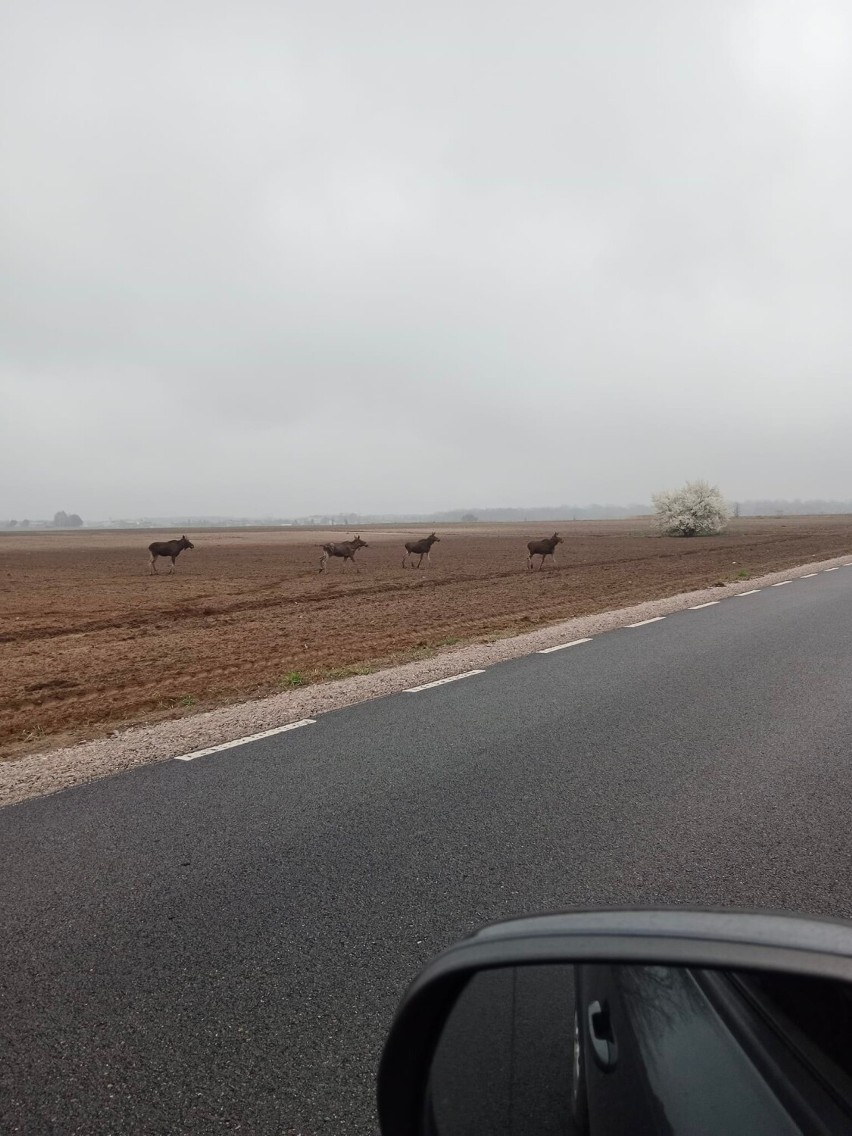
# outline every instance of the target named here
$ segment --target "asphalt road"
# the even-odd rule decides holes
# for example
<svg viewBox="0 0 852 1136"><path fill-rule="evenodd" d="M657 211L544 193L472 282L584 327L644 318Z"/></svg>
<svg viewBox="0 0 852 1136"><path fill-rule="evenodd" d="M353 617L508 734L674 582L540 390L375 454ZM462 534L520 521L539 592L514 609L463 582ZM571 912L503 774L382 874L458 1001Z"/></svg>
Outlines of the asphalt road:
<svg viewBox="0 0 852 1136"><path fill-rule="evenodd" d="M0 1131L7 1133L358 1133L374 1131L374 1072L384 1032L405 984L432 954L487 920L567 906L643 902L745 905L852 916L849 825L852 782L852 570L842 569L639 627L610 632L577 647L502 664L462 681L327 714L314 725L185 763L171 761L0 811Z"/></svg>

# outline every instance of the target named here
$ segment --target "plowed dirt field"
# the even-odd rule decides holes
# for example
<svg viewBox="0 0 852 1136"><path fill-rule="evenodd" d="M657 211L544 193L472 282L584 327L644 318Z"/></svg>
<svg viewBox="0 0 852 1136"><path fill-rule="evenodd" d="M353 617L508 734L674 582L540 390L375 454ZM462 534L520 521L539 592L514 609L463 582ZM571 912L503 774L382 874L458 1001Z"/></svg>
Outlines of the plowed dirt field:
<svg viewBox="0 0 852 1136"><path fill-rule="evenodd" d="M402 543L428 532L415 527L362 529L369 546L358 553L359 571L335 559L323 576L317 570L321 543L351 535L313 530L228 530L188 533L196 548L180 555L176 574L148 575L146 545L178 534L160 532L0 534L0 758L103 734L119 726L189 713L198 709L417 657L454 644L523 631L552 622L822 559L852 551L852 517L738 519L724 536L689 540L657 537L648 521L563 522L559 525L443 526L429 571L402 570ZM525 542L548 535L555 527L565 536L555 564L527 573Z"/></svg>

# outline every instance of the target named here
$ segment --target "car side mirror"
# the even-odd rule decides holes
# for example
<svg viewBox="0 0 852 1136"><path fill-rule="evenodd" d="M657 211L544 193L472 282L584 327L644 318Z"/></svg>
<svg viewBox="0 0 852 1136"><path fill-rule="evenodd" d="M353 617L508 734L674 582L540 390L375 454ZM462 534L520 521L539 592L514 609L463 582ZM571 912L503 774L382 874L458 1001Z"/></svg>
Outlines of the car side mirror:
<svg viewBox="0 0 852 1136"><path fill-rule="evenodd" d="M852 925L844 922L733 911L607 910L520 919L487 927L447 951L426 967L404 996L386 1042L378 1071L378 1105L383 1136L504 1136L567 1134L697 1133L706 1136L852 1132Z"/></svg>

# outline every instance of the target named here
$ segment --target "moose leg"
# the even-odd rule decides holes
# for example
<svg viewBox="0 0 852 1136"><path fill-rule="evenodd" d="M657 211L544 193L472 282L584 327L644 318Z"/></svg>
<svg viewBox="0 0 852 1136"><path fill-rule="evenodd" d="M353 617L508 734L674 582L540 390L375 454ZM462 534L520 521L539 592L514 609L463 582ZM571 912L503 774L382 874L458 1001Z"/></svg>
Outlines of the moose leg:
<svg viewBox="0 0 852 1136"><path fill-rule="evenodd" d="M533 554L529 552L527 563L527 570L531 570L533 567Z"/></svg>
<svg viewBox="0 0 852 1136"><path fill-rule="evenodd" d="M404 570L407 566L408 552L406 551L402 561L402 567Z"/></svg>
<svg viewBox="0 0 852 1136"><path fill-rule="evenodd" d="M174 574L176 565L176 556L170 557L171 561L171 565L170 574Z"/></svg>
<svg viewBox="0 0 852 1136"><path fill-rule="evenodd" d="M156 567L156 557L153 553L150 559L150 574L158 574Z"/></svg>
<svg viewBox="0 0 852 1136"><path fill-rule="evenodd" d="M319 572L321 573L325 571L328 559L328 553L324 550L320 559L320 563Z"/></svg>

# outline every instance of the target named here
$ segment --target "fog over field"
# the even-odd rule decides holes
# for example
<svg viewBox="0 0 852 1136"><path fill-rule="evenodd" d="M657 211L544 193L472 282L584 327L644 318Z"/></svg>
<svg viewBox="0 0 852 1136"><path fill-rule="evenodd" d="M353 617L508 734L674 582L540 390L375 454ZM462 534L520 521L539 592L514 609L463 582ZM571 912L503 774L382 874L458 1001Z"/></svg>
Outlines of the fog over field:
<svg viewBox="0 0 852 1136"><path fill-rule="evenodd" d="M58 509L90 518L192 515L416 514L490 506L650 502L652 492L699 476L718 483L729 500L848 499L851 384L852 8L838 0L670 0L532 3L248 0L241 3L5 0L0 24L0 518L51 518Z"/></svg>

